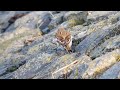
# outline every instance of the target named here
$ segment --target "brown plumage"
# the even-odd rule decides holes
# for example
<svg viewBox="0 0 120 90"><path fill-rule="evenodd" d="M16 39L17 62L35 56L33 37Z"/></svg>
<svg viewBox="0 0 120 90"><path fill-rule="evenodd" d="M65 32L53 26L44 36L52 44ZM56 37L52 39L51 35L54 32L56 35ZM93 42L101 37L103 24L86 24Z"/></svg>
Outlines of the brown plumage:
<svg viewBox="0 0 120 90"><path fill-rule="evenodd" d="M63 28L59 28L55 36L56 36L58 43L62 45L67 51L67 52L71 51L72 39L71 33L67 31L62 27Z"/></svg>

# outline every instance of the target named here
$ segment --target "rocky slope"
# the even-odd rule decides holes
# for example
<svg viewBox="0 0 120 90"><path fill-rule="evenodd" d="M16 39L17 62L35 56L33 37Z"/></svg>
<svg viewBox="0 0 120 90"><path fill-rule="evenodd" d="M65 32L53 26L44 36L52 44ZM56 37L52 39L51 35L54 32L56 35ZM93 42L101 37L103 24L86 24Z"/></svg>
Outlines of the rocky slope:
<svg viewBox="0 0 120 90"><path fill-rule="evenodd" d="M120 79L120 23L120 11L0 11L0 79ZM55 34L59 27L63 26L66 30L70 31L73 37L73 43L72 47L73 51L71 54L67 53L62 46L55 42Z"/></svg>

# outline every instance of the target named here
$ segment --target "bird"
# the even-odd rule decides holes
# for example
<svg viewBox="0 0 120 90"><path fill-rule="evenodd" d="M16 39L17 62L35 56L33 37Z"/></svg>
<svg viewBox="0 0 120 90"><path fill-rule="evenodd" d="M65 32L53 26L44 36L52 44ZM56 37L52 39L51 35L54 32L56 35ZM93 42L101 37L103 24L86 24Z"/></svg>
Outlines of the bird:
<svg viewBox="0 0 120 90"><path fill-rule="evenodd" d="M72 47L71 49L72 43L72 36L70 32L66 30L62 27L58 28L58 30L55 35L56 39L57 37L57 42L65 48L68 53L71 53L72 51Z"/></svg>

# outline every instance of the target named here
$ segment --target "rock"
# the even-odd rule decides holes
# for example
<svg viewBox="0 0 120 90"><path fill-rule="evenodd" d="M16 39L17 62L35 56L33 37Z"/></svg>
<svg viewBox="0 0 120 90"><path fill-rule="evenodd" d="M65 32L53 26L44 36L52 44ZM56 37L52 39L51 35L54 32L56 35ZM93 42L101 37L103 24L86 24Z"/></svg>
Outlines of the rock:
<svg viewBox="0 0 120 90"><path fill-rule="evenodd" d="M50 30L53 29L63 22L63 15L66 13L62 12L64 13L59 13L55 15L54 16L52 19L52 20L49 25L50 26L48 26Z"/></svg>
<svg viewBox="0 0 120 90"><path fill-rule="evenodd" d="M70 11L66 13L63 18L66 22L67 19L67 21L71 20L75 20L76 24L83 24L87 19L87 15L88 15L87 11Z"/></svg>
<svg viewBox="0 0 120 90"><path fill-rule="evenodd" d="M87 66L87 63L91 60L88 56L84 55L80 57L75 60L74 55L76 56L76 54L72 54L72 56L68 55L65 55L59 59L59 62L58 60L54 62L51 63L51 66L47 65L49 66L47 66L45 71L42 71L45 69L43 69L38 73L37 74L33 79L41 79L39 78L48 79L46 78L55 79L60 79L60 78L64 79L65 77L63 75L65 70L67 71L66 74L70 73L68 72L73 72L71 73L68 75L67 74L67 78L76 77L74 73L74 71L78 68L83 70L84 71L80 71L77 73L81 73L78 77L83 74L80 72L84 72L85 71L84 68L79 67L84 65L82 64L86 64ZM56 71L60 70L62 68L63 68L68 65L69 65L77 60L78 61L77 64L74 65L74 64L69 67L66 69L61 70L61 71L57 72ZM62 64L59 64L60 63Z"/></svg>
<svg viewBox="0 0 120 90"><path fill-rule="evenodd" d="M53 14L56 14L64 12L69 12L67 11L49 11Z"/></svg>
<svg viewBox="0 0 120 90"><path fill-rule="evenodd" d="M71 28L71 32L74 38L72 39L76 40L81 39L87 36L87 33L88 27L83 27L82 25L78 25L76 26L75 26ZM68 30L69 30L69 29L68 28Z"/></svg>
<svg viewBox="0 0 120 90"><path fill-rule="evenodd" d="M37 79L40 78L53 78L51 74L53 72L73 62L75 59L76 54L68 55L68 54L63 56L58 59L56 55L52 54L47 54L49 55L45 54L40 54L39 56L35 57L30 61L28 61L25 65L21 67L16 71L14 73L12 77L15 78L19 79L32 78L36 79L37 77ZM90 61L90 58L86 56L81 56L83 57L78 58L79 64L84 64ZM58 78L62 75L58 73L54 75L56 76L54 77ZM74 66L75 69L78 66ZM44 57L45 59L43 60L42 58ZM45 57L43 56L45 55ZM71 76L73 76L72 74Z"/></svg>
<svg viewBox="0 0 120 90"><path fill-rule="evenodd" d="M88 55L91 51L92 50L96 47L102 43L106 40L109 39L109 38L114 36L120 33L120 31L119 26L120 22L116 22L118 23L112 25L108 27L105 26L105 27L92 33L88 36L81 42L79 44L75 49L75 50L80 52L83 53L88 53Z"/></svg>
<svg viewBox="0 0 120 90"><path fill-rule="evenodd" d="M8 73L10 74L6 74L0 77L0 79L12 79L12 73Z"/></svg>
<svg viewBox="0 0 120 90"><path fill-rule="evenodd" d="M120 78L120 73L119 71L118 78L119 80Z"/></svg>
<svg viewBox="0 0 120 90"><path fill-rule="evenodd" d="M82 79L82 77L83 73L87 70L88 66L87 64L82 64L78 66L74 69L72 70L74 71L71 71L69 76L68 79Z"/></svg>
<svg viewBox="0 0 120 90"><path fill-rule="evenodd" d="M31 11L5 11L3 12L4 11L0 12L1 16L0 17L0 33L7 31L6 30L11 24L12 23L17 19L23 16L24 15L29 13Z"/></svg>
<svg viewBox="0 0 120 90"><path fill-rule="evenodd" d="M120 78L119 62L120 52L120 18L120 12L118 11L62 11L10 11L15 13L11 15L9 19L4 18L6 21L3 22L10 24L4 29L4 33L0 33L0 79L57 79L87 79L116 78ZM56 41L55 35L59 27L63 26L66 30L70 32L73 37L72 52L68 54L65 49ZM1 13L3 16L8 11Z"/></svg>
<svg viewBox="0 0 120 90"><path fill-rule="evenodd" d="M118 49L115 50L104 55L95 59L95 60L90 62L89 65L88 69L86 71L83 75L82 78L94 78L98 75L102 73L108 69L110 67L117 62L120 56L120 50Z"/></svg>
<svg viewBox="0 0 120 90"><path fill-rule="evenodd" d="M9 22L7 21L11 20L9 19L15 15L15 11L1 11L0 14L0 33L4 32L4 28L5 29L9 26Z"/></svg>
<svg viewBox="0 0 120 90"><path fill-rule="evenodd" d="M45 18L41 18L44 20L41 21L40 19L40 23L39 21L38 25L40 29L41 30L45 29L49 24L51 22L51 18L49 14L47 14L43 17ZM40 25L39 26L39 24L40 24Z"/></svg>
<svg viewBox="0 0 120 90"><path fill-rule="evenodd" d="M0 69L0 76L6 72L7 68L4 66L3 65Z"/></svg>
<svg viewBox="0 0 120 90"><path fill-rule="evenodd" d="M120 36L118 35L113 37L112 37L104 42L104 43L97 47L93 50L90 52L90 56L94 58L95 58L102 55L103 54L107 52L111 52L112 50L119 49L120 47L120 41L119 43L120 39Z"/></svg>
<svg viewBox="0 0 120 90"><path fill-rule="evenodd" d="M39 70L45 66L49 65L50 64L46 62L50 62L49 61L53 56L53 54L47 54L49 55L45 54L40 54L38 57L37 55L35 60L35 57L29 61L23 66L18 69L18 70L14 72L13 78L20 79L21 78L22 79L31 78L35 76L38 71L41 71ZM44 56L44 60L42 59Z"/></svg>
<svg viewBox="0 0 120 90"><path fill-rule="evenodd" d="M35 68L33 64L33 67L29 67L30 69L30 71L26 71L29 69L25 68L24 67L23 73L24 71L25 75L21 72L21 74L19 74L18 78L29 78L33 75L34 75L36 74L31 72L34 72L31 70L36 70L34 71L38 70L38 66L44 65L44 63L50 62L48 61L52 59L49 58L54 58L55 55L56 57L55 51L56 47L53 43L52 45L52 42L51 43L47 43L51 41L50 40L52 40L53 36L53 35L48 34L50 35L45 35L44 38L39 38L39 40L35 42L34 42L30 45L26 47L25 47L21 50L19 54L22 54L23 56L20 60L20 57L17 61L17 63L15 59L15 58L13 59L16 63L12 63L16 65L16 64L20 63L21 60L22 62L25 61L29 63L29 59L32 63L32 57L34 61L35 59L34 58L36 58L36 60L39 60L40 60L41 57L41 59L42 60L37 62L40 62L36 64L41 64L40 65L36 65L36 66ZM43 57L45 58L46 56L46 59L44 60L42 59ZM18 72L16 70L16 74L19 73L19 69ZM37 57L36 55L41 55ZM29 66L28 63L26 67ZM21 70L23 69L18 68ZM17 78L17 75L13 75L16 76ZM43 64L41 63L42 61L43 63ZM29 72L31 73L28 73ZM36 62L35 62L36 63L37 61Z"/></svg>
<svg viewBox="0 0 120 90"><path fill-rule="evenodd" d="M113 15L119 12L113 11L106 11L108 12L104 11L95 11L97 12L91 11L90 13L92 14L89 14L87 18L89 19L102 20L104 20L101 18L106 17L113 14Z"/></svg>
<svg viewBox="0 0 120 90"><path fill-rule="evenodd" d="M87 69L88 68L88 64L91 60L91 58L85 55L84 55L77 60L82 61L78 64L73 68L72 67L72 72L71 73L68 77L68 79L82 79L82 76Z"/></svg>
<svg viewBox="0 0 120 90"><path fill-rule="evenodd" d="M23 27L20 29L18 29L11 34L13 34L13 38L12 36L11 39L3 41L3 43L0 43L0 55L1 53L0 58L0 66L1 64L0 68L1 67L5 66L5 70L3 67L3 71L6 72L7 72L6 68L10 68L12 66L16 66L17 64L17 67L20 67L18 66L27 60L25 58L27 57L22 53L21 52L23 48L24 50L25 46L24 41L31 38L33 39L34 38L38 39L37 38L41 37L39 33L41 32L37 30L31 30L28 28L23 28ZM7 63L7 67L6 65Z"/></svg>
<svg viewBox="0 0 120 90"><path fill-rule="evenodd" d="M16 19L17 21L17 19L22 17L31 12L32 11L15 11L15 15L13 17L12 16L8 22L10 23L10 24L15 22Z"/></svg>
<svg viewBox="0 0 120 90"><path fill-rule="evenodd" d="M47 27L50 21L50 17L51 17L50 13L46 11L37 11L35 12L35 11L28 14L23 17L20 18L16 20L14 24L9 27L6 31L7 32L11 32L15 30L17 28L26 27L27 28L34 29L38 28L43 29Z"/></svg>
<svg viewBox="0 0 120 90"><path fill-rule="evenodd" d="M108 15L105 17L109 17L105 19L96 23L93 23L88 26L82 27L84 28L79 28L80 26L79 27L78 25L78 30L82 32L77 32L80 34L76 34L74 38L75 38L75 39L78 43L79 45L78 46L82 43L84 47L86 43L86 41L87 39L88 43L90 43L91 42L91 43L91 45L86 44L90 47L87 47L90 49L92 47L94 48L92 49L87 51L86 49L85 52L83 52L84 53L87 52L85 53L89 53L92 58L95 58L109 50L113 50L114 49L119 48L119 36L118 34L118 37L110 38L114 36L106 36L106 40L105 41L107 42L102 41L104 42L99 42L101 43L97 46L96 44L99 43L95 41L95 44L95 46L93 46L94 44L93 44L94 42L92 42L91 41L94 39L95 39L94 37L96 37L97 34L99 35L100 33L95 33L98 32L100 29L101 34L103 33L101 32L105 32L102 30L106 29L107 26L109 30L110 29L114 27L115 26L111 26L114 25L110 22L113 22L111 21L115 19L115 21L117 17L118 18L120 13L111 12L111 15L110 12L107 12ZM114 47L110 49L106 49L106 45L110 45L111 44L114 43L113 46ZM83 47L81 47L82 50L79 50L81 53L82 53ZM86 36L88 36L88 38L90 41L89 41L88 41ZM93 39L91 37L89 36L93 35L93 38ZM78 51L78 48L76 46L76 50ZM119 35L119 29L115 29L118 30L118 33ZM83 39L84 45L82 42ZM74 30L76 31L76 27ZM116 21L115 25L117 23ZM92 39L90 40L90 37ZM117 34L113 34L116 35L117 35ZM84 39L85 37L86 39ZM93 34L94 32L94 35Z"/></svg>
<svg viewBox="0 0 120 90"><path fill-rule="evenodd" d="M47 28L41 30L42 34L47 34L51 31L50 30L47 26Z"/></svg>
<svg viewBox="0 0 120 90"><path fill-rule="evenodd" d="M120 62L119 62L115 64L102 74L99 78L100 79L116 79L120 71L120 67L119 69L120 66Z"/></svg>
<svg viewBox="0 0 120 90"><path fill-rule="evenodd" d="M77 25L78 24L74 21L76 20L68 20L70 21L66 21L60 24L60 27L64 27L66 29L71 28Z"/></svg>
<svg viewBox="0 0 120 90"><path fill-rule="evenodd" d="M35 32L35 28L34 30L30 30L32 29L22 27L21 29L15 29L17 30L7 36L4 37L4 39L2 38L3 39L0 44L1 48L0 47L1 51L0 49L1 52L0 53L2 53L2 51L6 51L3 49L6 49L7 51L8 53L8 50L7 50L8 48L6 48L12 44L13 47L12 49L12 47L8 47L11 48L13 51L13 48L15 49L15 46L18 46L16 48L20 49L19 48L19 47L23 47L24 45L24 40L28 38L32 37L36 35L36 36L40 36L37 34L41 33L41 32L37 30ZM13 44L14 40L16 44ZM19 41L16 41L17 40Z"/></svg>

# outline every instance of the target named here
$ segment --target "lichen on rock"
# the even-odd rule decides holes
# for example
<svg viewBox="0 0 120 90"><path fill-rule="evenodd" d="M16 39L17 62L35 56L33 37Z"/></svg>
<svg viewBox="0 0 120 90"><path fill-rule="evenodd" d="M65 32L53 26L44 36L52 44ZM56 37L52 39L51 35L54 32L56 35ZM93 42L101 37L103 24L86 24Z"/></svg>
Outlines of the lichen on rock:
<svg viewBox="0 0 120 90"><path fill-rule="evenodd" d="M85 79L120 79L120 72L119 68L120 56L120 11L6 11L2 12L1 10L0 15L0 71L0 79ZM72 34L72 53L67 53L63 46L59 44L56 40L55 34L60 27L63 27Z"/></svg>

